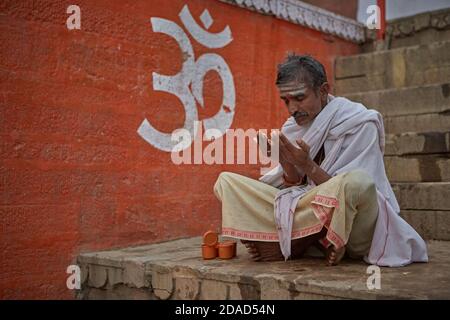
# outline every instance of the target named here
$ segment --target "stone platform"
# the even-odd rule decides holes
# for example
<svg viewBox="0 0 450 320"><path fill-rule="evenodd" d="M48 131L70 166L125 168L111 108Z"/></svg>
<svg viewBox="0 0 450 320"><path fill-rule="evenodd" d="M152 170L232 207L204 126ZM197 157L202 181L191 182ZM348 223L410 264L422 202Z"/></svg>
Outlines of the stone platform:
<svg viewBox="0 0 450 320"><path fill-rule="evenodd" d="M312 258L283 262L251 262L243 244L238 244L237 257L231 260L202 260L200 247L201 237L196 237L155 244L109 251L94 252L81 254L77 259L82 271L82 289L76 294L79 299L267 299L450 299L450 241L428 241L430 262L413 264L402 268L381 268L381 289L368 290L367 281L371 273L367 273L368 265L360 261L343 260L339 266L327 267L324 259Z"/></svg>

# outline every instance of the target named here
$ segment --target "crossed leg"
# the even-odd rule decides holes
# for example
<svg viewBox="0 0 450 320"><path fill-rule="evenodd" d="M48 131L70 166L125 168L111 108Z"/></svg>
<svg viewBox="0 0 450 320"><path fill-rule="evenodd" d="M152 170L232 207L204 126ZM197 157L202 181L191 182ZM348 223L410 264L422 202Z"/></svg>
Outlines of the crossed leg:
<svg viewBox="0 0 450 320"><path fill-rule="evenodd" d="M336 250L334 246L330 246L328 249L323 248L317 241L326 235L326 230L324 227L320 232L306 237L292 240L291 245L291 259L298 259L302 257L308 248L312 245L314 245L324 253L328 265L337 265L345 255L345 247ZM280 261L284 260L280 247L278 242L267 242L257 241L241 240L248 250L250 256L253 261Z"/></svg>

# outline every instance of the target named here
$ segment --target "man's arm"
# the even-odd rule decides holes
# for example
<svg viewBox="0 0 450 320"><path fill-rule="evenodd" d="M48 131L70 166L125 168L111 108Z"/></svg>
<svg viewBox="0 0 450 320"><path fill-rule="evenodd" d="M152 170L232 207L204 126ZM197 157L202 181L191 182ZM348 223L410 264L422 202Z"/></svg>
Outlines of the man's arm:
<svg viewBox="0 0 450 320"><path fill-rule="evenodd" d="M284 179L285 183L283 183L287 186L292 185L299 184L303 177L300 177L295 166L290 163L283 160L282 160L280 156L280 163L283 169L284 173Z"/></svg>
<svg viewBox="0 0 450 320"><path fill-rule="evenodd" d="M311 159L309 159L308 163L305 167L305 172L308 177L312 180L313 180L316 185L319 185L327 181L332 177L325 171L315 162Z"/></svg>

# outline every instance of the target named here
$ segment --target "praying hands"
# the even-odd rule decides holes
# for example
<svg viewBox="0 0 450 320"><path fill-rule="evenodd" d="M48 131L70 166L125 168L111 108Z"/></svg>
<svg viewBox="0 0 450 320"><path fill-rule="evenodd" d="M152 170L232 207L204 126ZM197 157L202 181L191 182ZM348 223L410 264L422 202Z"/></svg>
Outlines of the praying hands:
<svg viewBox="0 0 450 320"><path fill-rule="evenodd" d="M309 154L310 148L303 140L297 140L296 143L299 146L294 146L281 132L279 138L279 145L280 163L290 182L298 181L303 177L299 177L295 169L296 166L300 168L309 178L313 180L316 185L319 185L329 180L331 177L328 173L321 169L319 165L312 160Z"/></svg>
<svg viewBox="0 0 450 320"><path fill-rule="evenodd" d="M279 142L280 141L279 147L280 155L280 162L287 162L300 168L305 172L306 172L307 167L311 165L312 160L309 155L309 146L301 139L296 141L298 146L294 146L281 132L279 138L280 136Z"/></svg>

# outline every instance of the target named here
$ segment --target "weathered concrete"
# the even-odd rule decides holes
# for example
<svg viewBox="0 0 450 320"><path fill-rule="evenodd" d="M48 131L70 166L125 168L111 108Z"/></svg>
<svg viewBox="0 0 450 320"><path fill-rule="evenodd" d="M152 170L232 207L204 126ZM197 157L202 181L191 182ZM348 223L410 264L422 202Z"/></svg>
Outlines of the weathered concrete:
<svg viewBox="0 0 450 320"><path fill-rule="evenodd" d="M337 58L335 65L335 82L336 92L341 95L358 92L365 92L393 88L400 88L412 86L420 86L441 83L446 83L450 78L450 41L444 41L426 45L414 46Z"/></svg>
<svg viewBox="0 0 450 320"><path fill-rule="evenodd" d="M443 211L421 210L402 210L401 215L409 224L413 226L416 231L425 239L445 240L448 241L450 240L450 211Z"/></svg>
<svg viewBox="0 0 450 320"><path fill-rule="evenodd" d="M441 113L413 114L411 115L389 116L383 116L384 124L386 133L391 134L396 134L408 132L425 132L429 131L436 132L444 132L449 130L450 126L450 112L443 112Z"/></svg>
<svg viewBox="0 0 450 320"><path fill-rule="evenodd" d="M345 94L344 96L353 101L362 103L368 108L377 110L385 116L403 116L417 114L442 113L448 113L450 110L450 83L438 84L420 86L397 89L390 89L374 91L363 93Z"/></svg>
<svg viewBox="0 0 450 320"><path fill-rule="evenodd" d="M408 133L393 135L387 135L386 140L385 155L390 156L394 156L418 154L445 154L450 152L450 132L430 132L420 133L408 132Z"/></svg>
<svg viewBox="0 0 450 320"><path fill-rule="evenodd" d="M95 263L97 268L109 269L113 268L124 270L115 274L126 274L131 262L140 261L136 265L141 269L134 278L144 277L139 282L144 281L147 285L141 289L115 281L115 286L105 284L102 288L91 287L89 281L84 283L82 289L78 294L79 299L157 299L335 299L433 299L437 298L450 299L450 276L448 265L450 261L450 242L432 241L428 243L429 247L430 262L410 265L402 268L381 268L381 289L369 290L366 285L368 277L367 270L368 265L360 261L345 260L337 267L327 267L324 260L308 258L293 261L264 263L251 261L243 246L239 243L237 259L229 260L202 260L200 250L201 238L197 237L138 247L109 251L80 254L77 262L82 266L90 265ZM102 279L93 279L93 283L101 283ZM146 283L149 276L152 281Z"/></svg>
<svg viewBox="0 0 450 320"><path fill-rule="evenodd" d="M420 156L422 155L404 157L392 156L388 156L384 157L386 171L390 182L433 182L450 181L450 154L445 154L443 155L428 155Z"/></svg>
<svg viewBox="0 0 450 320"><path fill-rule="evenodd" d="M417 45L429 44L435 42L450 40L450 9L445 9L420 14L408 17L401 18L389 21L387 25L386 34L386 40L388 48L396 48ZM376 46L376 30L366 30L366 38L368 41L362 46L363 52L371 52L375 50Z"/></svg>
<svg viewBox="0 0 450 320"><path fill-rule="evenodd" d="M421 183L392 183L393 189L400 206L402 210L408 209L417 210L437 210L450 211L450 182L425 182Z"/></svg>

